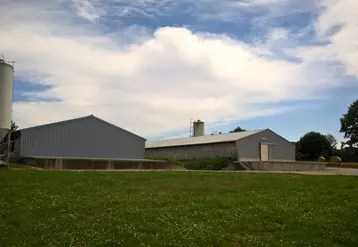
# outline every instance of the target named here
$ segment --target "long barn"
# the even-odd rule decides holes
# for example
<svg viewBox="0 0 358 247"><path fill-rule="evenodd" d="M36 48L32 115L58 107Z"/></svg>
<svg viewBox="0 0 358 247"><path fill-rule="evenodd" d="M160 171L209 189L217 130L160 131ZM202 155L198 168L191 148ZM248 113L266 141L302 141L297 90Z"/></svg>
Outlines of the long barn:
<svg viewBox="0 0 358 247"><path fill-rule="evenodd" d="M17 154L18 158L32 158L49 158L53 157L60 158L84 158L88 159L92 158L99 159L144 159L145 153L145 143L146 139L94 116L90 115L85 117L77 118L19 130L15 134L17 138L12 148L12 151L18 150Z"/></svg>
<svg viewBox="0 0 358 247"><path fill-rule="evenodd" d="M289 141L269 129L262 129L264 130L247 131L225 134L211 135L156 141L146 142L145 149L146 157L165 157L184 160L205 158L222 157L230 157L242 161L295 161L295 145Z"/></svg>

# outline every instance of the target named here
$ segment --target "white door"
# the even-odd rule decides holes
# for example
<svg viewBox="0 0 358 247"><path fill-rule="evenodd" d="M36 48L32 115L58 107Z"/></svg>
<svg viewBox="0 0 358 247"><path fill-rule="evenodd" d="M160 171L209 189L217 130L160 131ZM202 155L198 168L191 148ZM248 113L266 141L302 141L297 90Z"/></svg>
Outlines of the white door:
<svg viewBox="0 0 358 247"><path fill-rule="evenodd" d="M261 142L260 147L260 157L261 161L267 161L269 160L269 156L268 145L266 144L262 144Z"/></svg>

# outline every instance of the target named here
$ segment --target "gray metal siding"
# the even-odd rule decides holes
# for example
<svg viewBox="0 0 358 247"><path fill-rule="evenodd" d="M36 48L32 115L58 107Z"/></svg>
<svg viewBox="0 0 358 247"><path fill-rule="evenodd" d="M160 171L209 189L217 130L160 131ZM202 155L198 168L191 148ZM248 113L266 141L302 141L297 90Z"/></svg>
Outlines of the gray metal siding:
<svg viewBox="0 0 358 247"><path fill-rule="evenodd" d="M77 157L100 158L135 159L143 159L145 152L145 140L141 138L95 118L84 118L69 121L22 130L20 155L24 157Z"/></svg>
<svg viewBox="0 0 358 247"><path fill-rule="evenodd" d="M260 151L259 144L260 142L267 143L272 143L276 145L269 145L269 160L278 161L295 161L295 145L285 139L272 131L268 129L268 130L263 131L236 141L238 157L241 160L260 160ZM262 138L267 138L267 141L259 140Z"/></svg>
<svg viewBox="0 0 358 247"><path fill-rule="evenodd" d="M236 146L235 142L231 142L227 143L207 144L184 146L171 147L157 148L146 148L146 157L165 157L175 159L194 159L209 158L213 158L219 156L236 158Z"/></svg>

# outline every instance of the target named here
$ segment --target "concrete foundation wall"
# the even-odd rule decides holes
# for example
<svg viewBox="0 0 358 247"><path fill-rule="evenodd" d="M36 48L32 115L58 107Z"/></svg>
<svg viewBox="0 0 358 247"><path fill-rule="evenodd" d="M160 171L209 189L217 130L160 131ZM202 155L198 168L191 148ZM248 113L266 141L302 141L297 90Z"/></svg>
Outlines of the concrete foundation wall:
<svg viewBox="0 0 358 247"><path fill-rule="evenodd" d="M226 143L220 143L199 145L181 146L175 147L153 148L149 148L145 150L146 157L165 157L175 159L180 159L185 160L207 158L214 158L219 156L224 157L230 157L234 159L238 158L237 157L236 144L235 142L230 142Z"/></svg>
<svg viewBox="0 0 358 247"><path fill-rule="evenodd" d="M312 162L280 162L276 161L262 162L250 161L247 165L254 170L273 171L318 171L325 170L326 168L326 163Z"/></svg>
<svg viewBox="0 0 358 247"><path fill-rule="evenodd" d="M185 169L170 163L166 161L150 160L99 160L63 159L43 159L25 158L22 163L28 165L46 169L57 169L80 170L106 170L129 169L174 169L178 170L181 169Z"/></svg>

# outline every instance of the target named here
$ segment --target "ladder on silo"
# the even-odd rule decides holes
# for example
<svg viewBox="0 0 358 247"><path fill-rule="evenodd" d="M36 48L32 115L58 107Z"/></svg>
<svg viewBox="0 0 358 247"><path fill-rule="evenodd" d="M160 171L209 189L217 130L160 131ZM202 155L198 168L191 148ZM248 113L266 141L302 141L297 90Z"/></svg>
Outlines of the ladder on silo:
<svg viewBox="0 0 358 247"><path fill-rule="evenodd" d="M193 135L193 130L194 132L193 128L193 124L195 120L196 119L190 118L190 124L189 137L192 137Z"/></svg>

